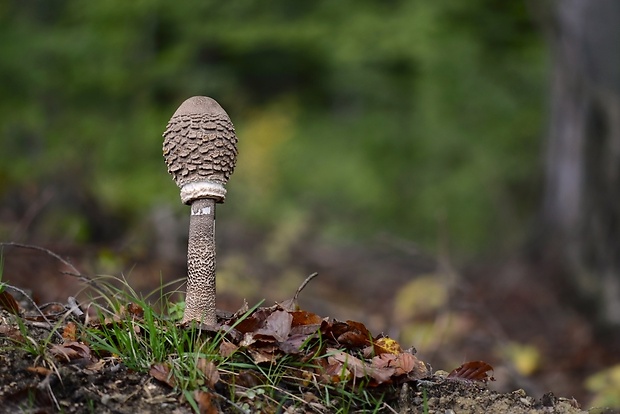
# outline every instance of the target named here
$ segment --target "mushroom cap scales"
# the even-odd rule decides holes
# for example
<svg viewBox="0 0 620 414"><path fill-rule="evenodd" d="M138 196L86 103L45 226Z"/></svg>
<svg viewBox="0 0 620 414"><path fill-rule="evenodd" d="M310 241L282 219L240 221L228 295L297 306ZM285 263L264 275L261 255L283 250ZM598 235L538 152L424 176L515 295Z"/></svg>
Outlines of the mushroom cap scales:
<svg viewBox="0 0 620 414"><path fill-rule="evenodd" d="M228 115L216 101L208 97L197 96L188 99L177 109L168 123L164 134L163 153L169 172L181 190L181 197L184 203L189 204L195 199L205 197L214 198L219 202L224 201L225 191L224 186L235 168L237 153L237 139L233 125Z"/></svg>

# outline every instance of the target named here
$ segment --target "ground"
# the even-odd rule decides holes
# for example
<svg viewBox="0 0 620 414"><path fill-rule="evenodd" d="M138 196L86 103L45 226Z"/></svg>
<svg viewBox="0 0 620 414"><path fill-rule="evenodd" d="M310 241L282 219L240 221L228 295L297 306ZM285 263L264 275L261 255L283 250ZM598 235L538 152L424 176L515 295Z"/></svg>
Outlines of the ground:
<svg viewBox="0 0 620 414"><path fill-rule="evenodd" d="M409 383L392 392L389 403L381 412L478 413L581 413L581 405L588 407L590 396L583 386L586 377L613 364L618 343L616 336L598 332L585 315L567 304L565 292L554 289L554 280L540 281L540 269L526 265L521 259L509 258L500 267L496 263L473 266L457 271L428 259L413 258L380 249L361 251L354 248L336 249L304 246L304 257L296 254L295 245L277 263L266 261L264 251L239 244L239 248L249 253L243 262L232 248L220 260L221 275L233 280L249 268L263 280L250 286L260 286L248 300L281 294L273 286L292 285L273 275L280 269L282 274L302 274L308 269L320 271L325 279L308 287L300 301L304 308L340 319L362 320L373 332L376 328L395 336L407 337L407 324L422 325L430 320L435 329L447 319L459 329L443 328L441 338L418 344L415 335L409 337L418 350L417 356L437 369L451 370L464 361L482 359L494 366L497 380L486 385L467 381L447 381L440 375ZM76 364L61 364L58 373L32 371L37 361L22 351L4 351L0 356L0 412L17 412L15 404L21 404L22 412L107 413L190 413L192 408L168 386L147 375L129 371L115 360L108 360L95 371ZM45 255L14 251L5 254L4 280L29 280L41 302L74 295L78 289L70 277L57 274L59 270L67 270ZM399 294L406 292L412 273L421 281L430 275L455 288L449 292L448 300L435 305L429 304L429 312L399 314ZM144 275L182 272L177 265L164 265L154 260L146 259L135 264L128 280L139 287L151 286ZM519 367L519 354L509 357L501 351L520 344L526 349L532 343L537 353L530 371ZM239 300L225 284L218 303L230 307ZM79 251L61 249L61 257L75 257L74 262L89 263L89 255ZM29 332L34 339L43 339L50 332L32 326ZM221 400L218 406L229 412L240 412ZM323 412L317 407L296 412ZM590 408L589 413L616 412ZM0 334L2 348L6 350L7 340ZM296 264L292 272L290 262Z"/></svg>
<svg viewBox="0 0 620 414"><path fill-rule="evenodd" d="M113 413L117 414L150 413L191 413L192 409L185 399L169 386L144 373L132 372L112 357L102 361L95 367L87 366L83 363L58 363L55 371L42 368L44 364L33 356L21 350L7 350L0 356L0 413ZM438 373L423 380L404 383L386 395L385 403L379 412L386 413L530 413L584 413L575 399L557 398L550 393L537 400L526 394L523 390L502 394L488 390L484 384L479 382L446 378L446 373ZM313 400L303 396L309 403L275 412L303 413L321 413L332 412L323 408L320 403L310 404ZM212 403L209 408L217 407L217 411L204 410L200 412L245 412L238 407L224 399ZM34 341L43 342L49 337L49 330L29 326L28 331ZM4 336L0 341L3 350L13 345ZM5 323L11 319L11 315L3 310L2 319ZM262 412L262 410L250 407L248 412Z"/></svg>

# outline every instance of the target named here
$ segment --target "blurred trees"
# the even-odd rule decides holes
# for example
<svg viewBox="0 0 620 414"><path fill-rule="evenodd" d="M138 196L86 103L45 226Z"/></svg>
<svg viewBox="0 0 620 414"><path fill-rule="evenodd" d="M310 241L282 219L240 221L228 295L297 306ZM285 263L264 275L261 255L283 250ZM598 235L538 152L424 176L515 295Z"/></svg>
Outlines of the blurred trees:
<svg viewBox="0 0 620 414"><path fill-rule="evenodd" d="M129 2L30 1L8 0L0 6L0 188L7 218L6 208L23 211L36 201L45 205L37 214L37 223L54 237L67 237L67 228L75 227L75 241L114 237L143 217L143 212L155 204L172 203L181 211L178 191L167 175L161 156L161 132L177 105L190 95L208 95L216 98L230 114L241 140L238 170L230 181L228 202L220 217L233 217L268 227L288 217L315 223L324 235L357 238L387 232L433 246L441 232L463 252L510 243L522 236L537 205L541 173L539 159L545 60L541 41L522 2L461 1L273 1L266 7L254 2L221 2L175 3L162 0ZM96 229L105 220L116 220L116 225ZM42 196L48 188L53 202Z"/></svg>
<svg viewBox="0 0 620 414"><path fill-rule="evenodd" d="M592 300L603 319L616 325L620 324L620 189L620 3L613 0L559 0L551 2L545 25L553 57L552 106L546 164L547 168L542 231L544 243L564 266L567 273L580 294Z"/></svg>

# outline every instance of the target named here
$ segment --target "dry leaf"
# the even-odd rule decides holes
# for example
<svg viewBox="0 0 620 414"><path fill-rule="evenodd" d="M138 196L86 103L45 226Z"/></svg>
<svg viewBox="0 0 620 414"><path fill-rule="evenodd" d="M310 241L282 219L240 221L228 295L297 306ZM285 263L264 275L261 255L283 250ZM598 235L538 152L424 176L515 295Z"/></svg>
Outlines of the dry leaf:
<svg viewBox="0 0 620 414"><path fill-rule="evenodd" d="M385 353L374 357L372 360L372 366L381 369L388 367L393 369L393 379L400 376L407 375L407 379L411 380L424 378L429 375L428 369L425 364L410 353L404 352L397 355L389 353Z"/></svg>
<svg viewBox="0 0 620 414"><path fill-rule="evenodd" d="M269 345L263 345L257 348L252 348L248 349L248 352L251 356L254 362L258 364L265 362L274 362L280 357L276 353L279 349L277 345L271 344Z"/></svg>
<svg viewBox="0 0 620 414"><path fill-rule="evenodd" d="M285 311L276 311L269 315L266 319L263 327L259 329L254 333L254 337L258 340L264 340L272 338L279 342L282 342L286 340L291 330L291 325L293 318L291 314Z"/></svg>
<svg viewBox="0 0 620 414"><path fill-rule="evenodd" d="M210 361L205 358L199 358L197 361L196 368L202 372L205 376L206 384L209 388L214 389L216 383L220 381L220 377L218 369L214 363Z"/></svg>
<svg viewBox="0 0 620 414"><path fill-rule="evenodd" d="M144 315L144 311L142 307L138 305L133 303L129 303L126 308L127 312L132 316L136 318L142 318Z"/></svg>
<svg viewBox="0 0 620 414"><path fill-rule="evenodd" d="M322 321L321 317L313 313L301 310L288 313L292 314L293 319L291 324L293 328L302 325L320 325Z"/></svg>
<svg viewBox="0 0 620 414"><path fill-rule="evenodd" d="M19 306L18 302L14 299L12 295L5 290L5 291L0 292L0 309L4 309L13 314L19 314Z"/></svg>
<svg viewBox="0 0 620 414"><path fill-rule="evenodd" d="M68 361L79 359L83 359L92 360L91 352L90 348L86 345L78 342L72 341L74 342L69 342L59 345L54 345L50 348L50 352L58 359L65 359Z"/></svg>
<svg viewBox="0 0 620 414"><path fill-rule="evenodd" d="M307 342L308 338L315 335L300 334L292 335L285 341L279 344L279 349L288 354L297 354L301 352L301 347Z"/></svg>
<svg viewBox="0 0 620 414"><path fill-rule="evenodd" d="M219 408L214 402L214 397L212 393L200 390L195 390L193 396L196 401L198 405L199 411L200 414L216 414L220 412Z"/></svg>
<svg viewBox="0 0 620 414"><path fill-rule="evenodd" d="M170 366L166 364L162 363L158 363L152 365L148 373L154 378L172 387L176 387L176 379L172 376Z"/></svg>
<svg viewBox="0 0 620 414"><path fill-rule="evenodd" d="M328 363L331 359L344 365L354 376L359 378L367 376L373 379L379 384L390 381L391 377L394 373L394 369L390 367L386 367L379 369L374 368L360 359L346 353L332 349L331 353L329 349L328 352L333 354L328 359Z"/></svg>
<svg viewBox="0 0 620 414"><path fill-rule="evenodd" d="M27 367L26 370L33 373L43 376L51 375L52 371L44 367L40 366L34 366L32 367Z"/></svg>
<svg viewBox="0 0 620 414"><path fill-rule="evenodd" d="M346 346L350 348L367 346L369 344L371 336L367 328L361 323L349 320L345 322L336 322L332 325L331 330L332 336L336 339L338 343Z"/></svg>
<svg viewBox="0 0 620 414"><path fill-rule="evenodd" d="M73 342L77 340L77 325L73 322L68 322L66 326L64 327L62 335L64 342Z"/></svg>
<svg viewBox="0 0 620 414"><path fill-rule="evenodd" d="M466 363L455 369L449 373L448 378L475 381L486 382L490 380L494 381L493 377L488 375L488 371L493 371L493 367L487 363L483 361L471 361Z"/></svg>
<svg viewBox="0 0 620 414"><path fill-rule="evenodd" d="M387 353L394 354L398 354L403 353L399 343L395 340L387 337L377 339L373 344L374 355L379 355Z"/></svg>
<svg viewBox="0 0 620 414"><path fill-rule="evenodd" d="M246 370L240 372L237 377L235 384L241 387L250 388L254 388L267 383L267 380L263 374L259 372L250 370Z"/></svg>
<svg viewBox="0 0 620 414"><path fill-rule="evenodd" d="M220 345L219 352L221 356L225 358L230 356L235 352L237 351L238 347L238 346L229 341L223 340Z"/></svg>

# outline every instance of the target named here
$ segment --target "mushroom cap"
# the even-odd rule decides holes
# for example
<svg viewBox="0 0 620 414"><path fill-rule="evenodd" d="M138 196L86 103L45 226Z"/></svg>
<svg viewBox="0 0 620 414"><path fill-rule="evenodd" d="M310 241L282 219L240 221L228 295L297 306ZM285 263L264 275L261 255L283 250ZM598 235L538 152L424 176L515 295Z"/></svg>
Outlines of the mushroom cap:
<svg viewBox="0 0 620 414"><path fill-rule="evenodd" d="M191 183L211 183L222 188L227 182L235 167L237 152L237 139L233 125L227 113L214 99L202 96L194 96L183 102L170 119L164 132L163 154L170 174L181 189Z"/></svg>

